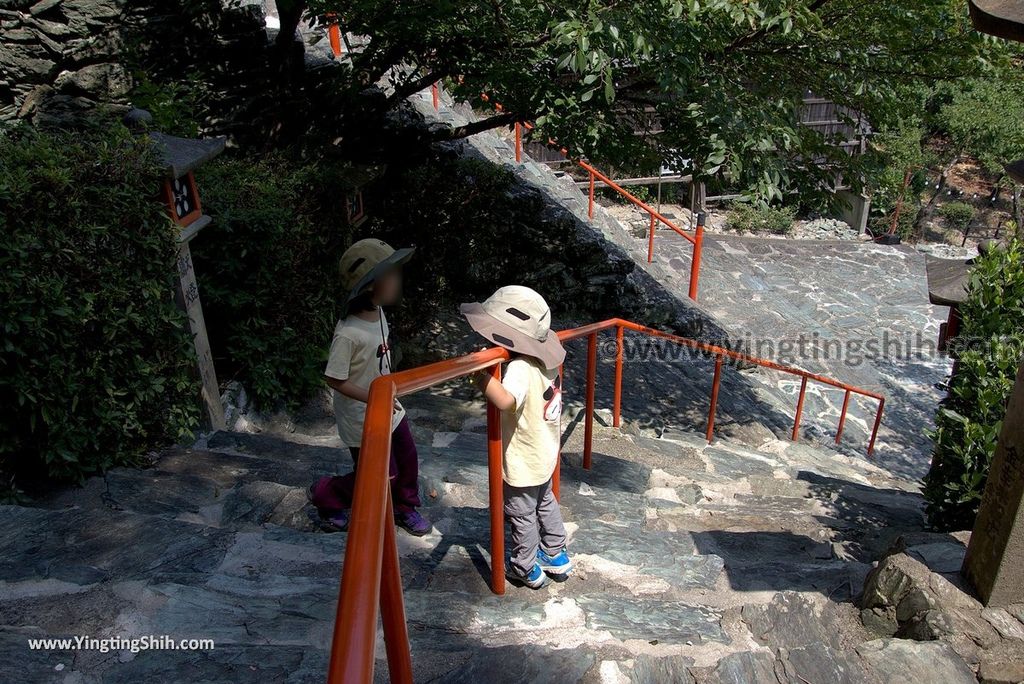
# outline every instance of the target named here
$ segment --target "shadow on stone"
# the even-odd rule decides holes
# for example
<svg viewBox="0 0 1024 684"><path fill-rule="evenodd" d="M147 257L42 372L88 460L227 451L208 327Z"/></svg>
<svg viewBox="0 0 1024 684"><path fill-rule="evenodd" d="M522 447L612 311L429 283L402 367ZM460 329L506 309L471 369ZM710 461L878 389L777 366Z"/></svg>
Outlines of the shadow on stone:
<svg viewBox="0 0 1024 684"><path fill-rule="evenodd" d="M713 530L692 533L698 553L713 554L723 557L725 573L732 588L738 591L795 591L816 592L837 600L850 599L860 587L870 567L866 564L834 558L830 543L788 531L767 532Z"/></svg>

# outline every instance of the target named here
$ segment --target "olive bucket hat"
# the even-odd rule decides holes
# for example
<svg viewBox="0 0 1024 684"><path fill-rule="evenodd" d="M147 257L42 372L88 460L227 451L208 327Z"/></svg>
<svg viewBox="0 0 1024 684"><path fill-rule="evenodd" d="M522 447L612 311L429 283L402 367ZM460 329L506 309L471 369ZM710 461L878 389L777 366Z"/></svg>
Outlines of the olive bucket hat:
<svg viewBox="0 0 1024 684"><path fill-rule="evenodd" d="M515 352L537 358L549 369L557 368L564 362L565 351L556 334L550 330L550 309L542 296L530 288L522 286L506 286L499 289L482 303L468 303L460 305L460 310L474 330L493 343Z"/></svg>
<svg viewBox="0 0 1024 684"><path fill-rule="evenodd" d="M340 260L339 267L342 285L348 292L347 303L364 291L378 278L390 268L403 264L409 260L415 251L415 247L394 250L391 246L379 239L370 238L356 241L345 251Z"/></svg>

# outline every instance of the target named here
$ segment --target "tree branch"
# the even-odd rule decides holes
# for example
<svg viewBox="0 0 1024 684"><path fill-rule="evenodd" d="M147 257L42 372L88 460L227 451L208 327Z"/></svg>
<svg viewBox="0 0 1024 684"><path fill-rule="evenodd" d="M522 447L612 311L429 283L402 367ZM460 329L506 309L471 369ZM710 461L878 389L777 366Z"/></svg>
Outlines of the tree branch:
<svg viewBox="0 0 1024 684"><path fill-rule="evenodd" d="M728 54L736 50L759 40L770 33L766 27L762 27L752 32L739 37L724 48L723 53ZM810 12L815 12L831 0L816 0L807 7Z"/></svg>
<svg viewBox="0 0 1024 684"><path fill-rule="evenodd" d="M432 142L461 139L485 131L510 125L527 118L515 113L505 112L486 119L475 121L464 125L438 131L430 137Z"/></svg>
<svg viewBox="0 0 1024 684"><path fill-rule="evenodd" d="M420 77L402 84L396 87L394 92L385 100L384 104L387 109L394 107L401 101L418 92L438 81L447 74L437 71L432 71Z"/></svg>

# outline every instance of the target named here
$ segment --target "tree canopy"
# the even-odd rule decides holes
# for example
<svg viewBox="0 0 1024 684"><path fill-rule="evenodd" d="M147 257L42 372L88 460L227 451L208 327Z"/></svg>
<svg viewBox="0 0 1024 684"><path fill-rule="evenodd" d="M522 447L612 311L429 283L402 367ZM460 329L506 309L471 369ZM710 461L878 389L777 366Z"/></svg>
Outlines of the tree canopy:
<svg viewBox="0 0 1024 684"><path fill-rule="evenodd" d="M1018 78L1013 80L971 79L955 84L943 84L937 91L934 99L938 100L937 130L948 139L950 153L959 156L968 155L978 160L985 170L994 174L1002 174L1004 164L1024 156L1024 80Z"/></svg>
<svg viewBox="0 0 1024 684"><path fill-rule="evenodd" d="M526 119L536 122L539 139L553 138L576 154L638 170L691 160L693 172L704 178L718 174L762 200L776 199L795 187L805 193L825 183L837 169L855 186L860 178L859 160L830 145L822 134L797 124L802 98L808 91L863 114L875 127L894 122L917 103L906 93L924 84L982 74L1006 63L1007 51L1002 42L974 32L963 0L910 0L898 3L857 0L662 0L555 2L543 0L511 0L482 2L402 0L386 3L357 0L309 0L307 11L325 18L333 14L347 32L369 38L367 47L353 56L354 87L366 86L391 74L391 94L376 105L382 112L434 81L443 80L458 97L475 101L483 91L494 95L505 108L471 128L450 133L457 136Z"/></svg>

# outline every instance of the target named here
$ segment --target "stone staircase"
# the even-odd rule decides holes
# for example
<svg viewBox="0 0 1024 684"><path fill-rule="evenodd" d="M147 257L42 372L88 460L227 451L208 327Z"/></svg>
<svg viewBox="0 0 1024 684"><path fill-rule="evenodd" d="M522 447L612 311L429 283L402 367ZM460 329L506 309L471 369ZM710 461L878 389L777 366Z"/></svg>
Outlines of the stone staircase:
<svg viewBox="0 0 1024 684"><path fill-rule="evenodd" d="M406 399L420 451L424 510L436 527L426 538L398 535L416 681L757 682L889 681L880 663L929 661L945 682L974 681L966 667L935 643L897 654L889 640L870 641L850 600L859 591L870 562L896 535L921 531L921 501L912 486L869 463L798 443L769 440L757 452L727 439L708 445L697 435L627 424L619 431L596 421L593 470L581 469L582 422L578 411L566 414L561 495L577 570L568 581L537 592L511 586L503 598L490 593L484 411L481 402L424 392ZM315 477L348 470L325 406L264 434L217 432L199 445L163 452L149 470L117 469L29 506L0 508L0 680L21 682L322 681L326 668L346 535L317 532L303 490ZM215 650L25 651L28 638L68 635L133 638L148 635L215 639ZM388 679L381 641L378 680Z"/></svg>
<svg viewBox="0 0 1024 684"><path fill-rule="evenodd" d="M936 408L945 393L940 387L951 371L952 360L935 349L939 325L948 316L948 308L929 304L924 255L907 245L884 245L860 241L798 240L705 233L700 303L734 340L750 343L750 353L819 373L884 394L887 402L876 455L890 469L905 477L921 477L927 471L932 445L923 428L931 426ZM651 276L682 297L688 285L691 245L668 229L657 233L654 263L646 264L647 239L619 234L612 236ZM844 396L840 390L813 391L805 408L821 422L810 427L809 437L833 434ZM862 454L857 440L865 440L871 423L858 417L847 444ZM794 396L800 383L790 376L770 378L785 395ZM872 414L874 401L856 401L862 416Z"/></svg>
<svg viewBox="0 0 1024 684"><path fill-rule="evenodd" d="M589 218L587 196L568 174L523 156L516 164L514 144L505 131L489 131L455 143L464 156L483 159L510 170L523 186L546 197L552 218L576 221L581 238L604 240L611 258L627 258L637 265L628 278L654 302L671 302L678 312L669 327L684 335L735 348L879 392L889 399L876 446L876 459L901 477L920 479L930 463L931 443L927 436L952 361L934 351L940 321L946 318L946 309L928 304L923 255L906 246L887 246L852 241L786 240L705 233L699 302L687 298L692 246L668 228L657 231L654 263L647 264L647 239L630 230L599 203ZM735 428L722 433L757 448L766 430L780 439L790 433L800 382L795 376L745 368L742 379L727 371L723 377L733 386L722 394L720 409ZM873 423L876 402L853 397L842 443L836 448L833 441L845 393L811 382L807 390L800 439L863 458ZM658 386L680 387L683 396L673 409L691 426L703 424L713 364L708 359L688 358L676 363L658 364L663 370L644 370L645 376L673 375L672 383L659 378ZM460 126L478 118L473 109L442 94L437 112L427 90L408 99L418 114L435 125Z"/></svg>

